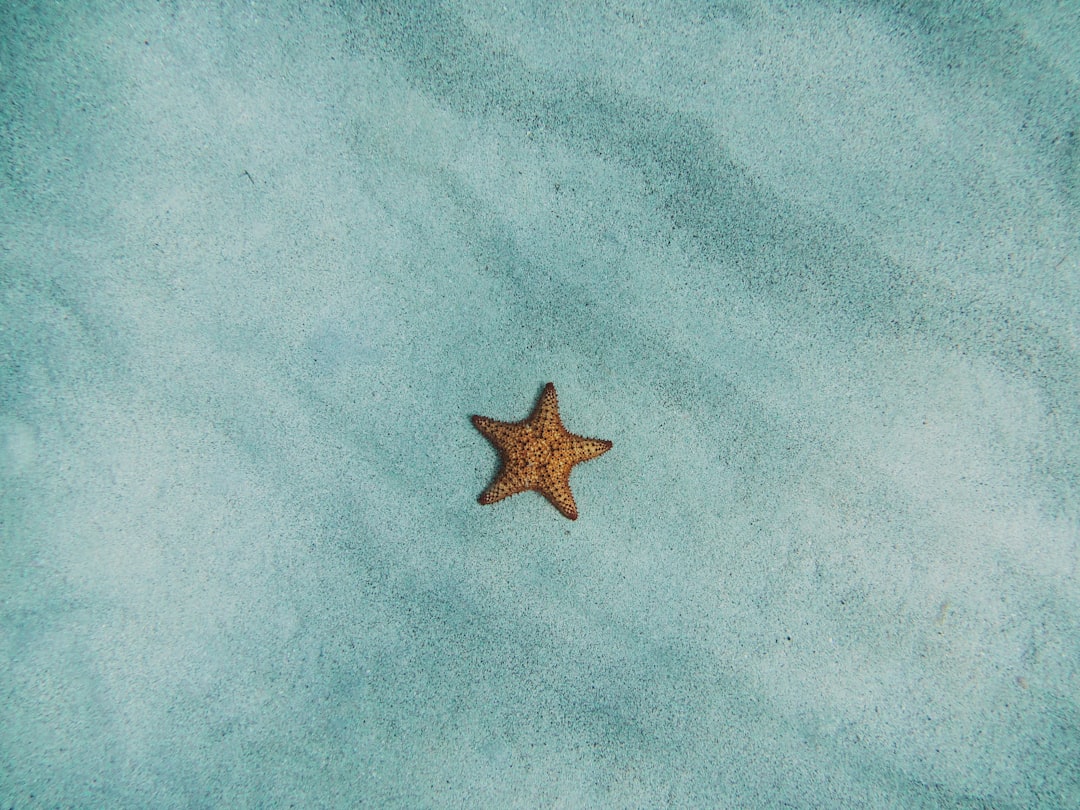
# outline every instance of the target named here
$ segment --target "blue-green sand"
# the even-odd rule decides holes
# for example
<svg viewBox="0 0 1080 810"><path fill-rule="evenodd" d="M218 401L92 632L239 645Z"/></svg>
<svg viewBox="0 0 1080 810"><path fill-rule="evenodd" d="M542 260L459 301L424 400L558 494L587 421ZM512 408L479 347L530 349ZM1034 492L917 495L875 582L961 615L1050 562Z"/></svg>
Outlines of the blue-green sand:
<svg viewBox="0 0 1080 810"><path fill-rule="evenodd" d="M1072 2L441 2L9 2L0 18L0 808L721 808L1080 807L1080 15ZM566 427L615 445L570 478L581 518L569 522L535 492L479 506L499 459L468 418L524 419L546 381L555 382Z"/></svg>

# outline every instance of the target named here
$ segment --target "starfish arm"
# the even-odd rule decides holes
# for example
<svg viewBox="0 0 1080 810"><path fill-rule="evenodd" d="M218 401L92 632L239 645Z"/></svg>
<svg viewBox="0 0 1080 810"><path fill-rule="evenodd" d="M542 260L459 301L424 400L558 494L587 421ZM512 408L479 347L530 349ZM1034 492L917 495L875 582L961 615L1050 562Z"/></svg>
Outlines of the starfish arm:
<svg viewBox="0 0 1080 810"><path fill-rule="evenodd" d="M495 420L484 416L474 415L471 419L474 426L501 451L505 449L516 441L516 436L520 428L519 423L512 423Z"/></svg>
<svg viewBox="0 0 1080 810"><path fill-rule="evenodd" d="M536 488L560 513L570 520L575 520L579 517L575 500L571 491L567 474L564 479L550 479L543 482Z"/></svg>
<svg viewBox="0 0 1080 810"><path fill-rule="evenodd" d="M598 457L612 448L612 442L607 440L593 439L570 434L569 454L574 464L590 460Z"/></svg>
<svg viewBox="0 0 1080 810"><path fill-rule="evenodd" d="M478 498L479 503L483 505L489 505L524 491L535 488L524 483L521 479L507 474L508 471L504 469L484 492Z"/></svg>
<svg viewBox="0 0 1080 810"><path fill-rule="evenodd" d="M556 435L564 430L559 414L557 395L553 383L547 383L533 412L528 419L527 422L536 426L542 435Z"/></svg>

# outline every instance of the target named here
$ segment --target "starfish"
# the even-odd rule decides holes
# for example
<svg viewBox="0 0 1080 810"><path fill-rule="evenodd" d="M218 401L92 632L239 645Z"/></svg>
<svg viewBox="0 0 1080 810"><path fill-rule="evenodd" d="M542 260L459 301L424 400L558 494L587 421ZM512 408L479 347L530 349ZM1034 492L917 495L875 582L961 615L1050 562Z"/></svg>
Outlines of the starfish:
<svg viewBox="0 0 1080 810"><path fill-rule="evenodd" d="M569 476L573 466L600 456L612 447L611 441L583 437L567 432L560 419L556 391L551 382L545 386L533 413L521 422L503 422L477 415L472 416L472 423L499 451L503 466L493 482L479 497L479 504L492 504L523 491L537 490L568 519L577 520L578 512L569 484Z"/></svg>

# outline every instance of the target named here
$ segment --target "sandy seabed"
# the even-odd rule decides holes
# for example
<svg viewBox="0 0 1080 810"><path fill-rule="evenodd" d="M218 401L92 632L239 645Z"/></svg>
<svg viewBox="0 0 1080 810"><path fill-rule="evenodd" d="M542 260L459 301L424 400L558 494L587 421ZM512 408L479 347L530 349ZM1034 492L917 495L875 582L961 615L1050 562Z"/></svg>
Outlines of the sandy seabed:
<svg viewBox="0 0 1080 810"><path fill-rule="evenodd" d="M0 11L0 801L6 807L400 807L404 808L1063 807L1080 805L1080 25L1069 3L862 2L697 2L15 3ZM524 418L549 380L571 431L613 440L613 450L572 473L580 520L568 522L535 492L480 507L498 459L467 417Z"/></svg>

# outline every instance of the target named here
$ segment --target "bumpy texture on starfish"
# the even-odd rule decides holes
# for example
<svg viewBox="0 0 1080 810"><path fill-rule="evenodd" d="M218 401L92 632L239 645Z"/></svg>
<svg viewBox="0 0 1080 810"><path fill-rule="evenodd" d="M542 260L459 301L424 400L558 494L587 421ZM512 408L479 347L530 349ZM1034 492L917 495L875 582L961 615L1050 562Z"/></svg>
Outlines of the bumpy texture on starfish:
<svg viewBox="0 0 1080 810"><path fill-rule="evenodd" d="M600 456L612 447L611 441L586 438L568 432L561 422L555 389L552 383L547 383L533 412L527 419L519 422L502 422L481 416L472 416L472 423L498 450L502 458L502 468L494 481L479 497L480 504L492 504L522 491L537 490L567 518L577 520L578 512L569 484L569 475L574 465Z"/></svg>

